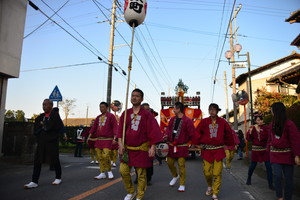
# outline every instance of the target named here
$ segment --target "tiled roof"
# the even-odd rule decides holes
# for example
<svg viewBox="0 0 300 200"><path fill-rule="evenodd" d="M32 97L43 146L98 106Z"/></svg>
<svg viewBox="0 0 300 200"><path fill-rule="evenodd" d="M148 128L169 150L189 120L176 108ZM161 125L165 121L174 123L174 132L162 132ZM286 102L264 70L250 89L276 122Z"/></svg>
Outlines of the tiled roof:
<svg viewBox="0 0 300 200"><path fill-rule="evenodd" d="M67 120L65 119L63 119L63 122L65 126L77 126L81 125L88 126L91 124L92 120L96 119L94 118L67 118ZM67 125L66 123L67 121Z"/></svg>

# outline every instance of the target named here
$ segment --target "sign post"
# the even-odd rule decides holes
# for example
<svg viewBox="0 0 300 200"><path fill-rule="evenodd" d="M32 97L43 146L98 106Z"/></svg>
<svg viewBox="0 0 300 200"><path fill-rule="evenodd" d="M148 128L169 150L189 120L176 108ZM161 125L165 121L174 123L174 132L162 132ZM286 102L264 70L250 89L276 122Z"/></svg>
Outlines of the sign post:
<svg viewBox="0 0 300 200"><path fill-rule="evenodd" d="M57 84L51 93L49 97L49 99L53 101L57 101L57 108L58 106L58 102L61 101L62 101L62 96L59 90Z"/></svg>

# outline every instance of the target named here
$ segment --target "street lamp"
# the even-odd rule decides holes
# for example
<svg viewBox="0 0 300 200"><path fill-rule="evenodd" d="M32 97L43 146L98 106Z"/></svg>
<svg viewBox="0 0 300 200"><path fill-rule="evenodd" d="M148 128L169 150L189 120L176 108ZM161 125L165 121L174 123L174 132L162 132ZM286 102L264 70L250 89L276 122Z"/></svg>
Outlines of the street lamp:
<svg viewBox="0 0 300 200"><path fill-rule="evenodd" d="M230 65L230 63L247 62L248 68L248 73L250 96L250 113L251 125L253 125L253 109L252 92L252 87L251 76L250 63L250 59L249 52L248 52L245 54L240 54L240 53L242 49L242 45L240 44L235 44L234 47L234 52L231 51L229 50L225 52L225 57L228 59L229 63ZM230 61L230 60L233 55L235 51L236 52L238 53L238 57L242 56L246 56L247 58L247 60L245 61ZM232 86L235 87L235 85Z"/></svg>

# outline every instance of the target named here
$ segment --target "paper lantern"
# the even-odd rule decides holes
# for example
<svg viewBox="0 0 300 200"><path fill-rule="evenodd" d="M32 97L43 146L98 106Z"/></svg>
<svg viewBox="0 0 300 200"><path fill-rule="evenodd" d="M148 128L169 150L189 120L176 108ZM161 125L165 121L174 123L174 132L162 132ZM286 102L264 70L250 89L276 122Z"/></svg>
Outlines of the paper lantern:
<svg viewBox="0 0 300 200"><path fill-rule="evenodd" d="M131 27L136 27L141 24L142 24L145 18L147 9L147 1L145 0L125 0L124 10L124 14L125 20Z"/></svg>

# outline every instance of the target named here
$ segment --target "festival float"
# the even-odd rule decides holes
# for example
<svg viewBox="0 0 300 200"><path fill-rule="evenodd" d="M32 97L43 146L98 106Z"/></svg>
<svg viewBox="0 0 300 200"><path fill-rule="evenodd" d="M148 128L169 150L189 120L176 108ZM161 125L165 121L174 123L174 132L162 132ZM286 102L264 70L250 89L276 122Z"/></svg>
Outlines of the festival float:
<svg viewBox="0 0 300 200"><path fill-rule="evenodd" d="M200 123L202 119L202 112L200 108L200 104L201 100L200 96L200 92L196 92L196 96L188 96L186 95L188 91L189 87L183 83L182 79L178 79L180 80L175 88L175 92L176 96L166 96L164 92L161 93L161 101L160 120L160 127L162 134L163 132L164 134L167 129L170 119L175 116L174 111L173 113L175 102L179 102L183 103L185 107L184 111L185 115L191 119L193 123L195 128L197 128ZM199 149L190 146L189 150L192 151L199 151Z"/></svg>

